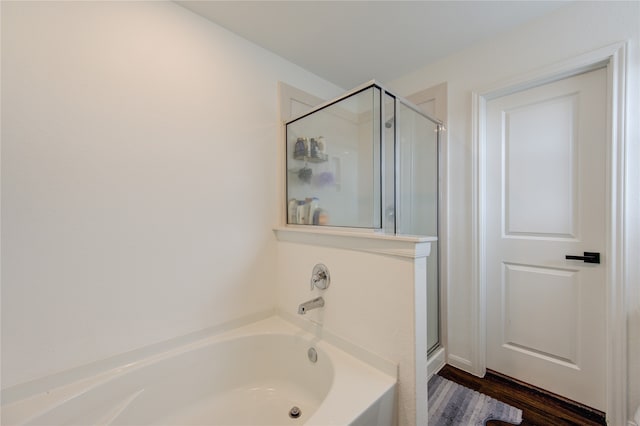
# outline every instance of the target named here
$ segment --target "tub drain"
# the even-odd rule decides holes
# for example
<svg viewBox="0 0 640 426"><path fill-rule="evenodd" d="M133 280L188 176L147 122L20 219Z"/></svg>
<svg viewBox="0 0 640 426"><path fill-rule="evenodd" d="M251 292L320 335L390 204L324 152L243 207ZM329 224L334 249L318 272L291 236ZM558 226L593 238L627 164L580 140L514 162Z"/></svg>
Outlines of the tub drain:
<svg viewBox="0 0 640 426"><path fill-rule="evenodd" d="M299 407L295 406L291 408L289 412L289 417L295 419L299 418L301 415L301 411Z"/></svg>

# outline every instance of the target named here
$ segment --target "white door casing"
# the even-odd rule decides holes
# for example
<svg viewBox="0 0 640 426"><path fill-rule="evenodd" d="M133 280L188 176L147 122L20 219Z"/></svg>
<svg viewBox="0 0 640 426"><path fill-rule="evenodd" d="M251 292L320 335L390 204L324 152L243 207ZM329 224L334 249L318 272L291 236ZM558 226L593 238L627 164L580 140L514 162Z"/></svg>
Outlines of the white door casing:
<svg viewBox="0 0 640 426"><path fill-rule="evenodd" d="M605 409L605 293L606 231L605 227L606 97L606 68L596 70L487 101L486 126L486 256L487 298L487 367L598 409ZM565 255L582 255L585 252L599 252L603 263L597 264L565 259Z"/></svg>
<svg viewBox="0 0 640 426"><path fill-rule="evenodd" d="M499 83L472 93L472 178L472 254L471 263L472 272L471 316L477 320L471 324L472 332L470 371L479 376L484 376L486 367L486 319L487 279L485 263L486 249L486 148L486 107L488 101L509 94L555 81L605 66L607 71L606 132L606 245L608 258L604 264L606 272L605 293L606 315L606 377L601 385L606 391L606 412L608 424L622 424L626 422L627 406L627 329L625 309L625 296L628 286L625 263L627 248L625 244L625 200L628 195L625 185L628 175L624 166L630 160L626 147L628 134L625 122L627 118L627 97L626 84L628 43L615 43Z"/></svg>

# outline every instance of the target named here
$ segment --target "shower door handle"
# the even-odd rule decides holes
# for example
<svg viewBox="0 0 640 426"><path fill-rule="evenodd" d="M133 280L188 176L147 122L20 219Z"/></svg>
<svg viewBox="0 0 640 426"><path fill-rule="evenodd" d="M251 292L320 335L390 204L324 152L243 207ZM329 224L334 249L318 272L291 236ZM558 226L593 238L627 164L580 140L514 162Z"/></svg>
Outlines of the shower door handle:
<svg viewBox="0 0 640 426"><path fill-rule="evenodd" d="M596 252L584 252L584 256L568 255L565 256L566 259L571 260L581 260L585 262L585 263L589 263L600 264L600 253Z"/></svg>

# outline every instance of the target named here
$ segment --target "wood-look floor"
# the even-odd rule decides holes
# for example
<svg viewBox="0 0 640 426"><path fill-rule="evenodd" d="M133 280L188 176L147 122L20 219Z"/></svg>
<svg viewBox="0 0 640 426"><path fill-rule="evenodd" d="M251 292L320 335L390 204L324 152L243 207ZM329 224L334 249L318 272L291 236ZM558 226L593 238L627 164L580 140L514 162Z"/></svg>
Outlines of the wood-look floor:
<svg viewBox="0 0 640 426"><path fill-rule="evenodd" d="M440 376L477 391L520 409L523 411L523 417L522 426L559 426L578 425L582 426L601 425L606 425L603 413L567 400L527 384L519 382L495 372L488 370L485 378L479 378L448 365L446 365L438 374ZM508 423L496 421L490 421L486 425L508 425Z"/></svg>

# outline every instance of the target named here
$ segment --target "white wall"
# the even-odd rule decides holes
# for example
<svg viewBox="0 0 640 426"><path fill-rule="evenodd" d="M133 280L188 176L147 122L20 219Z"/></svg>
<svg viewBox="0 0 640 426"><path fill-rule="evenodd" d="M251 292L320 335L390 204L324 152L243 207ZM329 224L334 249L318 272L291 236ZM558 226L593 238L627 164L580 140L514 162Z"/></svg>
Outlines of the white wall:
<svg viewBox="0 0 640 426"><path fill-rule="evenodd" d="M278 219L277 146L279 139L277 85L279 79L328 99L342 90L170 2L2 2L2 388L37 378L274 307L275 240L270 229Z"/></svg>
<svg viewBox="0 0 640 426"><path fill-rule="evenodd" d="M420 372L420 363L416 364L416 351L426 355L426 296L423 289L415 287L417 275L423 283L426 279L426 258L416 259L281 241L278 245L278 260L277 301L279 310L307 321L313 321L322 325L322 330L332 333L370 352L399 365L398 425L416 425L416 417L426 416L426 358L423 363L424 371ZM329 268L331 279L330 287L324 291L316 289L310 290L309 280L315 263L323 263ZM308 312L303 318L297 315L297 305L321 294L326 302L324 308ZM423 339L416 348L415 334L423 334ZM424 383L416 383L416 374L425 378ZM423 407L416 407L416 393L418 393L418 403L424 401ZM423 328L418 330L414 321ZM414 312L414 305L420 308ZM417 424L424 424L425 418Z"/></svg>
<svg viewBox="0 0 640 426"><path fill-rule="evenodd" d="M471 248L471 167L473 159L471 153L471 91L484 89L494 84L579 55L613 43L630 40L628 79L629 110L627 115L629 171L627 217L627 241L628 255L627 272L629 287L629 394L628 399L629 417L640 401L640 276L637 260L640 256L640 215L638 160L640 156L639 135L639 82L640 70L638 50L640 35L640 2L575 2L544 17L496 38L451 56L390 83L389 87L401 94L407 95L443 81L448 81L448 186L449 190L448 249L457 256L448 256L448 348L449 359L459 366L471 368L473 355L471 346L473 326L470 301L472 276L470 268Z"/></svg>

